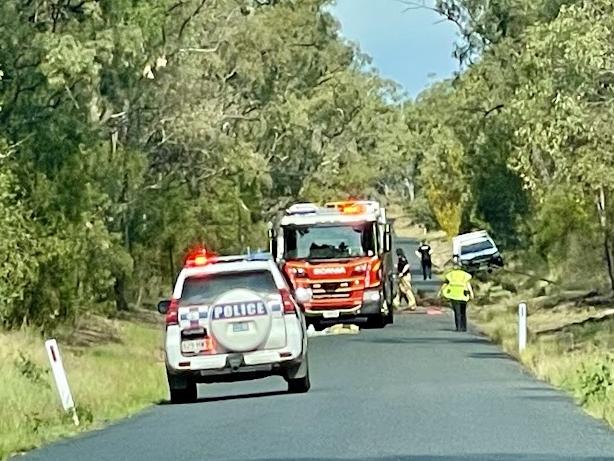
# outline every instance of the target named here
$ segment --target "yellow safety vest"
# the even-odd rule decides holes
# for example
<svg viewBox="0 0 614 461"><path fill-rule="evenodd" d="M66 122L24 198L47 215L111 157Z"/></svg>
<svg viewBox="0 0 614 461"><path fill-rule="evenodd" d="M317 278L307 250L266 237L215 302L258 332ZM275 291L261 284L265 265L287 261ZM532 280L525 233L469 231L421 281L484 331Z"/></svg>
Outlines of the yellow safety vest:
<svg viewBox="0 0 614 461"><path fill-rule="evenodd" d="M466 293L469 289L469 282L473 276L462 270L458 269L454 269L445 275L446 283L442 289L442 293L444 297L451 300L464 301L468 301L471 297Z"/></svg>

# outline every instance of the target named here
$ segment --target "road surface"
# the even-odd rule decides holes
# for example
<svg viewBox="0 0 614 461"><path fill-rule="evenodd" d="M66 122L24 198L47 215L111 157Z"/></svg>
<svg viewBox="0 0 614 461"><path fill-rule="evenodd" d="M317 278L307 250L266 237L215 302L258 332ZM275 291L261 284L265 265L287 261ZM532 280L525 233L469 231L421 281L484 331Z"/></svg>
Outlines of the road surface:
<svg viewBox="0 0 614 461"><path fill-rule="evenodd" d="M202 386L200 403L188 405L159 405L135 417L100 431L59 443L27 455L24 460L69 461L171 461L196 460L245 461L294 460L477 461L496 460L513 461L614 460L614 434L601 423L586 416L569 398L526 375L518 365L481 337L451 331L452 318L446 315L398 315L396 325L380 330L365 330L356 335L311 338L310 354L313 388L306 395L286 395L284 381L276 378L246 383Z"/></svg>
<svg viewBox="0 0 614 461"><path fill-rule="evenodd" d="M441 284L436 274L432 274L433 278L430 280L423 280L423 275L420 260L415 253L421 243L416 239L396 237L394 242L395 248L401 248L405 253L410 264L412 277L412 286L415 292L421 291L430 294L436 294L438 291ZM395 255L395 265L396 263L396 253Z"/></svg>

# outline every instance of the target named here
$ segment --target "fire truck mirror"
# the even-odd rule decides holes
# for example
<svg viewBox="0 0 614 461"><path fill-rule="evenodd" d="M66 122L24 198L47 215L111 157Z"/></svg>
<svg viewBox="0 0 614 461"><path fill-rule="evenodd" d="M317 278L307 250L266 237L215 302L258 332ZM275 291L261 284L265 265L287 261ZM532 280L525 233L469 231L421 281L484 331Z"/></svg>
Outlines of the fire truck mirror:
<svg viewBox="0 0 614 461"><path fill-rule="evenodd" d="M387 253L391 251L392 249L392 237L391 226L388 224L385 225L384 238L384 251Z"/></svg>

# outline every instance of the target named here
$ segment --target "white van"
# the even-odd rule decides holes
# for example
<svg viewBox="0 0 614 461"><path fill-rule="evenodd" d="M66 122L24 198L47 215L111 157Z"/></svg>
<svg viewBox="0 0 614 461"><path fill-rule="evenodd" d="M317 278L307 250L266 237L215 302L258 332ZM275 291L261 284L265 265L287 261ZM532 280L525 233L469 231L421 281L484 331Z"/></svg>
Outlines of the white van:
<svg viewBox="0 0 614 461"><path fill-rule="evenodd" d="M459 235L453 238L453 257L458 258L462 266L469 272L477 272L483 270L489 270L495 267L501 267L504 265L502 257L494 241L486 231L478 231Z"/></svg>

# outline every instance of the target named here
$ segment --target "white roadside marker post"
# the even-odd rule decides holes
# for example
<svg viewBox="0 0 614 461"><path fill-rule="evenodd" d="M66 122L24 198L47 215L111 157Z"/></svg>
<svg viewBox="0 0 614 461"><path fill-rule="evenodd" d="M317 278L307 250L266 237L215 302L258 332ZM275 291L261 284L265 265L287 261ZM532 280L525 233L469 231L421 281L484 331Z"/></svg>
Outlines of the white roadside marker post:
<svg viewBox="0 0 614 461"><path fill-rule="evenodd" d="M76 410L61 357L58 345L55 339L50 339L45 342L45 346L50 363L56 385L60 398L62 406L66 412L72 412L73 421L76 426L79 426L79 419Z"/></svg>
<svg viewBox="0 0 614 461"><path fill-rule="evenodd" d="M525 350L527 342L527 306L524 302L519 304L518 309L518 345L519 353L521 353Z"/></svg>

